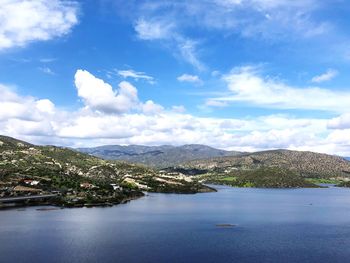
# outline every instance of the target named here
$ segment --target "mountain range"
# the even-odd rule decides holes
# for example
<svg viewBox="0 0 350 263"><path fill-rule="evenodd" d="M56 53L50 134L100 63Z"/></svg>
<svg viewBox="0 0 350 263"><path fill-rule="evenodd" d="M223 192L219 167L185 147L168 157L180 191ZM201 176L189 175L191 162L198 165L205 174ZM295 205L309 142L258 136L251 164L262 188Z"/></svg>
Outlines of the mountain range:
<svg viewBox="0 0 350 263"><path fill-rule="evenodd" d="M344 158L337 156L304 151L278 150L265 151L249 153L224 151L203 145L166 146L158 146L154 147L133 145L129 146L117 146L104 146L93 148L85 148L80 150L90 154L104 158L125 160L136 163L140 163L163 170L169 173L178 173L187 175L194 179L202 182L218 184L227 184L240 187L276 187L280 188L299 187L316 187L321 183L328 183L341 185L348 181L350 176L350 162Z"/></svg>
<svg viewBox="0 0 350 263"><path fill-rule="evenodd" d="M320 177L341 176L350 177L350 158L336 156L318 153L304 151L278 150L263 151L250 153L234 151L227 151L218 149L204 145L194 144L189 145L177 146L164 145L162 146L148 146L132 145L128 146L110 145L91 148L79 148L78 150L85 153L105 159L114 160L124 160L133 163L138 163L157 168L170 168L170 170L189 174L204 173L209 170L214 170L219 171L237 169L255 169L261 167L279 167L294 171L307 177L312 176Z"/></svg>
<svg viewBox="0 0 350 263"><path fill-rule="evenodd" d="M85 153L108 160L122 160L134 163L144 164L151 167L164 168L171 166L176 166L185 162L200 159L205 159L217 157L234 156L242 153L241 152L233 151L227 151L214 148L205 145L195 144L188 144L190 145L176 146L167 145L159 146L151 146L133 145L127 146L113 145L109 145L91 148L77 148L78 151Z"/></svg>

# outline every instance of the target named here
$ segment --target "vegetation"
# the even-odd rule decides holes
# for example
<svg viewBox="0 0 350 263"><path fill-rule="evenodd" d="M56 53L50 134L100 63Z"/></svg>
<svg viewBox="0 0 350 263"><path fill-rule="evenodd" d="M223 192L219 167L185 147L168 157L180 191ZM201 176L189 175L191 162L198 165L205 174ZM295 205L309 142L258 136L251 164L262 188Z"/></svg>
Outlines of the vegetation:
<svg viewBox="0 0 350 263"><path fill-rule="evenodd" d="M306 180L299 175L291 171L284 169L276 167L263 167L253 170L236 170L235 172L231 172L229 176L225 175L207 175L201 178L207 182L213 183L224 184L239 187L248 187L271 188L287 188L310 187L317 187L316 185Z"/></svg>
<svg viewBox="0 0 350 263"><path fill-rule="evenodd" d="M337 185L341 183L343 181L338 179L333 179L317 178L307 178L306 180L311 183L316 184L332 184Z"/></svg>

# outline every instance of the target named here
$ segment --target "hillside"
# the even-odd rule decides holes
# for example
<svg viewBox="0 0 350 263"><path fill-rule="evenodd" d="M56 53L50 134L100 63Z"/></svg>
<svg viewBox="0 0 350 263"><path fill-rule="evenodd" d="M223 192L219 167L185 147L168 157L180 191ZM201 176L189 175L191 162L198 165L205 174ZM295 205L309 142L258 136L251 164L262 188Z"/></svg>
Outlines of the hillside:
<svg viewBox="0 0 350 263"><path fill-rule="evenodd" d="M108 161L72 150L53 146L37 146L5 136L0 136L0 197L8 197L26 195L32 193L57 193L56 204L71 206L86 204L117 203L142 195L142 191L188 193L194 193L204 191L210 191L210 189L187 178L178 173L170 175L166 173L161 173L143 166L117 161Z"/></svg>
<svg viewBox="0 0 350 263"><path fill-rule="evenodd" d="M262 167L276 167L289 170L303 177L314 178L350 177L350 162L341 157L318 153L284 150L274 150L270 151L243 154L238 156L215 158L207 160L199 160L190 162L182 166L188 169L196 169L210 171L215 171L221 173L229 173L238 170L250 170Z"/></svg>
<svg viewBox="0 0 350 263"><path fill-rule="evenodd" d="M134 163L144 164L151 167L164 168L180 164L186 162L199 159L203 159L226 156L233 156L241 153L240 152L220 150L204 145L190 144L192 145L174 146L167 145L159 146L143 146L137 145L123 146L115 145L103 146L92 148L82 148L76 149L82 152L108 160L122 160Z"/></svg>
<svg viewBox="0 0 350 263"><path fill-rule="evenodd" d="M295 173L289 170L276 167L262 167L252 170L237 170L229 174L208 173L197 177L201 180L209 183L220 184L228 185L238 187L246 187L269 188L287 188L316 187L320 187L315 184L319 183L310 181Z"/></svg>

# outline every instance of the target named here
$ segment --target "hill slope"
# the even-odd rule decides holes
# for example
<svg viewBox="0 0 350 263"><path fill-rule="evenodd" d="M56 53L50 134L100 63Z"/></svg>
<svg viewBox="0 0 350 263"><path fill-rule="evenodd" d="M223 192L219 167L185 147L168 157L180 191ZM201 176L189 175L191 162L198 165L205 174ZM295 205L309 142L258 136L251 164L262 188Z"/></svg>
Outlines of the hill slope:
<svg viewBox="0 0 350 263"><path fill-rule="evenodd" d="M341 157L318 153L284 150L273 150L239 155L239 156L215 158L208 160L199 160L190 162L184 165L185 168L198 169L228 173L237 170L247 170L256 169L262 167L276 167L289 170L304 177L319 178L342 177L350 177L350 162Z"/></svg>
<svg viewBox="0 0 350 263"><path fill-rule="evenodd" d="M58 193L59 197L56 201L61 204L113 202L118 203L126 199L142 195L141 190L160 192L192 193L211 190L179 174L170 176L166 173L161 173L143 166L117 161L108 161L72 150L53 146L37 146L5 136L0 136L0 197L9 197L31 193Z"/></svg>
<svg viewBox="0 0 350 263"><path fill-rule="evenodd" d="M220 150L204 145L190 144L192 145L174 146L167 145L159 146L143 146L137 145L123 146L115 145L103 146L92 148L78 148L79 151L108 160L122 160L134 163L138 163L153 167L164 168L175 165L194 160L225 156L233 156L239 154L240 152Z"/></svg>

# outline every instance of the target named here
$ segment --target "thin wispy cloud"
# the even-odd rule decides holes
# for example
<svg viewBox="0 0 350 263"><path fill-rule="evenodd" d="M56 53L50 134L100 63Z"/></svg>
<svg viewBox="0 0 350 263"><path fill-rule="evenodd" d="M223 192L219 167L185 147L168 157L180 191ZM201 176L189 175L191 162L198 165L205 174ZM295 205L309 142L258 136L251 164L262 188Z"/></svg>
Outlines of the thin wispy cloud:
<svg viewBox="0 0 350 263"><path fill-rule="evenodd" d="M274 42L287 41L291 39L310 38L325 35L332 29L332 25L327 21L320 21L313 16L315 10L322 7L322 3L314 0L296 1L273 1L251 0L235 0L231 1L223 0L195 1L175 2L154 0L156 1L141 1L132 6L135 19L132 23L139 39L147 41L158 41L161 43L165 42L171 52L179 53L181 58L192 65L199 70L203 70L207 68L200 55L200 51L202 44L202 39L189 33L194 27L207 31L216 31L228 35L238 34L245 38L262 39L270 39Z"/></svg>
<svg viewBox="0 0 350 263"><path fill-rule="evenodd" d="M179 32L174 22L167 21L167 19L159 20L155 20L151 18L150 20L142 19L139 20L135 23L134 28L137 34L138 38L142 40L155 41L160 41L165 43L174 54L174 56L179 56L185 61L189 63L199 70L203 70L205 67L198 57L198 42L183 35Z"/></svg>
<svg viewBox="0 0 350 263"><path fill-rule="evenodd" d="M153 84L155 83L155 79L151 76L148 75L144 72L140 72L129 69L130 70L116 70L116 71L118 75L123 77L124 78L131 78L137 80L141 79L145 80L151 84Z"/></svg>
<svg viewBox="0 0 350 263"><path fill-rule="evenodd" d="M333 69L328 69L326 72L320 75L315 76L310 80L315 83L320 83L332 80L334 78L338 75L338 71Z"/></svg>
<svg viewBox="0 0 350 263"><path fill-rule="evenodd" d="M175 29L175 25L172 23L168 23L167 21L157 20L147 20L142 18L142 19L137 20L134 26L134 28L137 33L137 35L140 39L145 40L155 40L168 39L172 38L173 30Z"/></svg>
<svg viewBox="0 0 350 263"><path fill-rule="evenodd" d="M44 73L50 75L55 75L57 74L48 67L39 67L39 70Z"/></svg>
<svg viewBox="0 0 350 263"><path fill-rule="evenodd" d="M42 58L38 60L42 63L49 63L53 62L57 60L56 58Z"/></svg>
<svg viewBox="0 0 350 263"><path fill-rule="evenodd" d="M183 74L176 78L180 82L186 82L198 84L202 84L202 80L198 77L200 76L188 74Z"/></svg>

